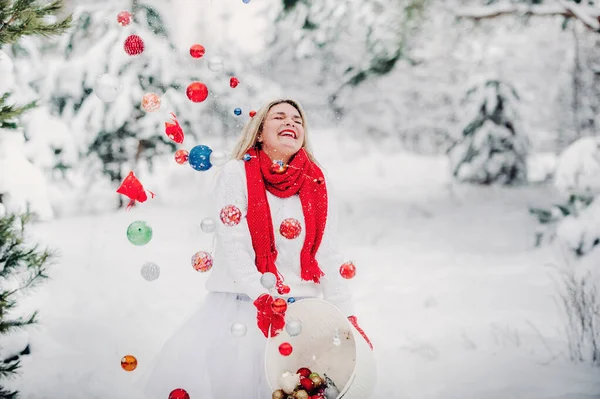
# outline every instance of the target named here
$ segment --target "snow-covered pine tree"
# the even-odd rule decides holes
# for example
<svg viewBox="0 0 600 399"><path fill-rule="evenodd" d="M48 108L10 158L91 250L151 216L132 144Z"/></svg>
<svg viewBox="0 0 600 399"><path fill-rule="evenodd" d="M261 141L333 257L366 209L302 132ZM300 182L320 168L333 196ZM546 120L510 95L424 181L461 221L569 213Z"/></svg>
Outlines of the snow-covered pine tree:
<svg viewBox="0 0 600 399"><path fill-rule="evenodd" d="M53 113L67 122L72 132L74 142L80 155L76 165L68 165L74 170L68 178L84 180L84 186L108 180L109 185L121 181L130 170L152 169L153 156L175 152L176 145L165 135L165 122L171 122L171 111L175 114L186 135L194 136L195 132L190 121L192 114L191 104L184 94L189 80L182 72L181 58L170 38L160 13L153 6L141 1L131 2L129 10L134 18L129 25L123 26L118 23L117 15L124 10L122 2L113 1L109 3L84 3L73 9L74 28L59 46L59 54L65 58L49 63L55 67L49 69L46 81L51 85L44 90L52 95ZM143 52L138 55L128 55L124 48L125 39L131 35L136 35L143 40ZM152 112L142 109L142 98L149 93L156 93L161 101L160 110ZM122 198L118 197L122 206Z"/></svg>
<svg viewBox="0 0 600 399"><path fill-rule="evenodd" d="M457 181L481 184L497 184L512 185L527 182L527 166L526 162L528 147L526 137L520 128L517 106L519 98L515 89L507 83L497 80L487 80L481 84L476 85L468 90L463 103L466 117L462 130L462 136L449 150L452 172Z"/></svg>
<svg viewBox="0 0 600 399"><path fill-rule="evenodd" d="M12 63L5 52L0 52L0 69L3 84L0 88L0 169L0 205L2 212L0 219L0 336L2 338L35 323L36 319L35 314L20 318L15 312L18 297L44 279L52 256L51 252L39 250L37 246L26 245L25 226L31 221L32 213L23 213L20 217L15 213L30 208L44 216L44 206L31 206L38 193L23 190L23 186L44 184L30 179L26 185L21 180L39 176L39 171L24 157L23 148L24 137L17 120L26 111L36 106L34 102L23 105L18 105L11 101L10 91L14 89L14 79ZM38 35L46 37L61 34L69 27L70 17L60 22L52 22L52 16L62 8L62 0L44 4L33 0L16 0L14 1L0 1L0 46L12 44L26 36ZM0 380L14 377L20 367L19 356L28 353L28 345L24 347L3 347L3 353L8 356L0 359ZM18 392L7 388L0 384L0 399L13 399L18 397Z"/></svg>
<svg viewBox="0 0 600 399"><path fill-rule="evenodd" d="M285 81L296 97L310 108L323 112L323 106L329 106L334 115L341 118L346 110L347 99L352 96L354 88L376 77L389 73L401 59L412 61L409 54L410 40L419 25L428 0L405 0L392 2L381 0L365 2L345 0L341 1L284 0L280 9L275 11L274 26L269 44L271 51L267 63L267 68L276 81ZM375 102L386 107L389 103L387 98L365 99L365 103ZM295 78L291 81L285 78L293 74Z"/></svg>

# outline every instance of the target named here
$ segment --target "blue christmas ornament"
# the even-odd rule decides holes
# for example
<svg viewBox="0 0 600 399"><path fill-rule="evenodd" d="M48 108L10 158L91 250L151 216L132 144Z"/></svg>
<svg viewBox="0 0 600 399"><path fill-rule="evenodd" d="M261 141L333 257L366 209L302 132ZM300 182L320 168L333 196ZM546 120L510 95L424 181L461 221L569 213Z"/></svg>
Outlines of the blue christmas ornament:
<svg viewBox="0 0 600 399"><path fill-rule="evenodd" d="M290 304L295 302L296 301L295 298L291 297L289 297L287 301L289 304L290 302Z"/></svg>
<svg viewBox="0 0 600 399"><path fill-rule="evenodd" d="M237 116L241 115L242 113L242 112L241 108L235 108L234 110L234 114Z"/></svg>
<svg viewBox="0 0 600 399"><path fill-rule="evenodd" d="M202 145L197 145L190 150L188 157L188 162L190 166L194 169L198 171L206 171L212 167L210 160L210 155L213 151L208 146Z"/></svg>
<svg viewBox="0 0 600 399"><path fill-rule="evenodd" d="M243 159L245 162L246 160L246 162L251 160L251 156L250 155L246 153L247 154L244 154Z"/></svg>
<svg viewBox="0 0 600 399"><path fill-rule="evenodd" d="M241 1L245 4L248 4L251 0L243 0Z"/></svg>

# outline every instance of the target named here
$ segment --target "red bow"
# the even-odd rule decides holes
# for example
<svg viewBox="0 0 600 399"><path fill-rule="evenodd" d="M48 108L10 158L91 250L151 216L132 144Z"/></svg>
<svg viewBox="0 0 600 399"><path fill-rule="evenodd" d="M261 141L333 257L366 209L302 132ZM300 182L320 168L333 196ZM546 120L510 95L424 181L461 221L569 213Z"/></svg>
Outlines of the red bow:
<svg viewBox="0 0 600 399"><path fill-rule="evenodd" d="M255 300L254 304L258 311L257 314L257 324L259 328L263 333L265 337L269 338L269 330L270 332L270 337L275 337L282 331L285 325L285 312L281 313L275 313L272 308L272 305L274 300L272 296L268 294L263 294Z"/></svg>

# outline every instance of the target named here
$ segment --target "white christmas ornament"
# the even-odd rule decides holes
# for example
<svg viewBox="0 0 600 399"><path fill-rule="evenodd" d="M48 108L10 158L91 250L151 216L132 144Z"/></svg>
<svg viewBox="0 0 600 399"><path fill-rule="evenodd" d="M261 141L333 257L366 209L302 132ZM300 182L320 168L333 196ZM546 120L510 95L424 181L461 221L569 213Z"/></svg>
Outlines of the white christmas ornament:
<svg viewBox="0 0 600 399"><path fill-rule="evenodd" d="M154 263L150 262L146 262L142 267L141 270L141 274L144 279L148 281L153 281L157 279L160 275L160 270L159 266Z"/></svg>
<svg viewBox="0 0 600 399"><path fill-rule="evenodd" d="M217 57L213 57L215 58L211 58L208 62L208 67L211 71L216 72L221 72L224 68L224 64L222 59Z"/></svg>
<svg viewBox="0 0 600 399"><path fill-rule="evenodd" d="M201 225L200 226L203 232L207 233L211 233L215 231L216 229L216 223L213 219L209 218L206 218L201 221Z"/></svg>
<svg viewBox="0 0 600 399"><path fill-rule="evenodd" d="M300 382L300 374L295 374L289 371L285 371L281 376L278 381L281 388L285 393L289 395L293 392Z"/></svg>
<svg viewBox="0 0 600 399"><path fill-rule="evenodd" d="M291 336L295 336L299 335L302 331L302 325L299 321L293 320L289 320L291 321L286 322L285 328L287 333Z"/></svg>
<svg viewBox="0 0 600 399"><path fill-rule="evenodd" d="M95 82L94 87L94 92L98 98L105 102L111 102L115 100L119 94L121 90L121 86L119 80L115 77L111 75L107 74L103 74L98 77Z"/></svg>
<svg viewBox="0 0 600 399"><path fill-rule="evenodd" d="M234 337L239 338L243 337L245 336L247 332L247 328L244 324L240 323L234 323L231 327L231 333Z"/></svg>
<svg viewBox="0 0 600 399"><path fill-rule="evenodd" d="M277 281L276 277L273 273L269 272L265 272L267 273L262 274L260 281L262 286L267 289L271 289L275 287Z"/></svg>
<svg viewBox="0 0 600 399"><path fill-rule="evenodd" d="M215 166L221 166L227 162L227 155L225 152L221 151L213 151L210 155L209 159L211 163Z"/></svg>

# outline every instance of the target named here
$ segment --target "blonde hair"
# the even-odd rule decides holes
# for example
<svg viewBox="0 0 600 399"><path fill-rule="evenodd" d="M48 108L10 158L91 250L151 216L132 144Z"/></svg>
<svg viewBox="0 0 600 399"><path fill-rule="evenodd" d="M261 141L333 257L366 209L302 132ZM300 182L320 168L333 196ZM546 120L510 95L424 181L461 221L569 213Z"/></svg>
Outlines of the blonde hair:
<svg viewBox="0 0 600 399"><path fill-rule="evenodd" d="M248 120L242 129L241 135L232 152L232 158L241 160L250 148L257 146L259 144L257 140L259 135L262 131L264 121L270 109L274 106L283 103L291 104L299 113L301 117L304 130L304 140L302 146L305 150L310 160L316 163L315 159L310 148L307 131L305 112L298 102L290 99L276 99L262 106L253 117Z"/></svg>

